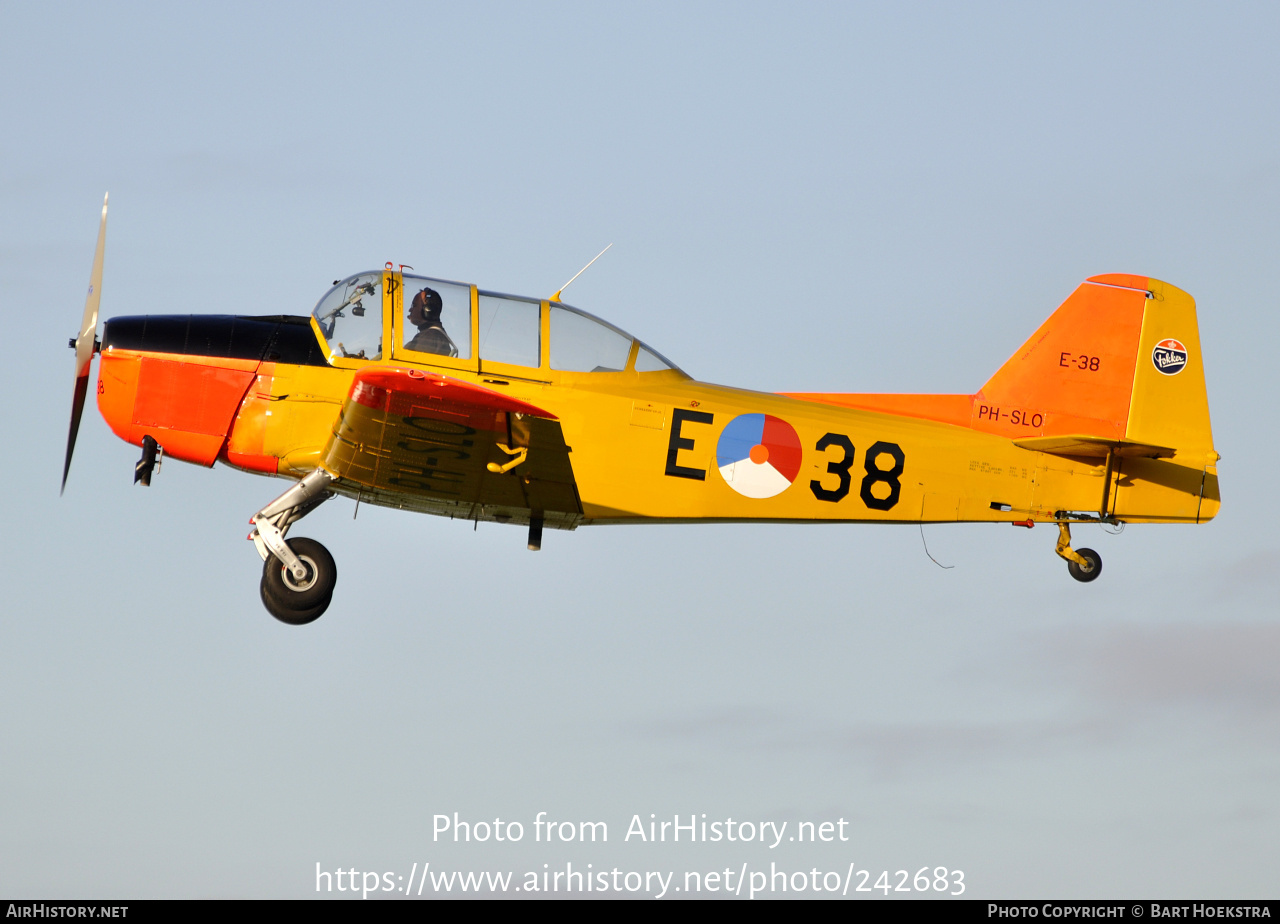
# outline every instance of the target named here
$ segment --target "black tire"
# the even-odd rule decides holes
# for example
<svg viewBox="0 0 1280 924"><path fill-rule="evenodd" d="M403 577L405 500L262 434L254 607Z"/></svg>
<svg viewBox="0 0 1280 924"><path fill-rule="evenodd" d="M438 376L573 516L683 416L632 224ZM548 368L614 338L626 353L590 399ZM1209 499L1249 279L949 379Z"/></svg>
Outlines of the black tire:
<svg viewBox="0 0 1280 924"><path fill-rule="evenodd" d="M325 547L315 540L300 537L286 542L288 546L307 568L307 577L301 582L297 582L289 571L274 555L268 558L264 564L262 584L264 599L269 597L282 609L292 611L306 611L328 601L332 594L337 578L336 565L331 555Z"/></svg>
<svg viewBox="0 0 1280 924"><path fill-rule="evenodd" d="M260 596L265 607L274 618L288 625L305 625L318 619L326 610L332 598L326 598L315 606L300 610L295 610L284 606L269 595L265 576L260 582Z"/></svg>
<svg viewBox="0 0 1280 924"><path fill-rule="evenodd" d="M1082 582L1090 582L1094 580L1100 575L1102 568L1102 560L1100 555L1092 549L1082 548L1074 550L1089 564L1087 568L1073 561L1068 561L1068 569L1071 576L1076 580Z"/></svg>

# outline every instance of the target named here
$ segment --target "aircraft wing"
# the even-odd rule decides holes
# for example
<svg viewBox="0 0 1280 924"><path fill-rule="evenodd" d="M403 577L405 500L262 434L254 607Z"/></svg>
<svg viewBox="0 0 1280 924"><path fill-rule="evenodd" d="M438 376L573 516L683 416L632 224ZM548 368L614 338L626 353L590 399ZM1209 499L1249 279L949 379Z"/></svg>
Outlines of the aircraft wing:
<svg viewBox="0 0 1280 924"><path fill-rule="evenodd" d="M462 380L414 369L377 367L358 371L321 459L324 468L337 477L342 491L374 503L450 514L462 518L523 522L533 516L542 517L549 527L573 528L583 513L561 428L555 415L523 401Z"/></svg>

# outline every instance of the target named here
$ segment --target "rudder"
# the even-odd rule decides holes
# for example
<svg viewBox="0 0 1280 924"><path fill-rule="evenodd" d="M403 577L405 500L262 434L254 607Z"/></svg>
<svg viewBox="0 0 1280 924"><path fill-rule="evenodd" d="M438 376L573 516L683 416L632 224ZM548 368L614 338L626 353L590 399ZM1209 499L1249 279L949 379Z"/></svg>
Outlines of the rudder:
<svg viewBox="0 0 1280 924"><path fill-rule="evenodd" d="M1197 452L1205 463L1218 460L1213 445L1195 303L1190 294L1153 278L1149 283L1150 298L1144 315L1125 438L1135 441L1176 447L1179 455L1189 459Z"/></svg>
<svg viewBox="0 0 1280 924"><path fill-rule="evenodd" d="M1214 449L1195 303L1189 293L1153 278L1148 284L1151 295L1144 314L1126 433L1128 441L1174 447L1176 455L1161 467L1152 459L1131 459L1124 464L1130 485L1117 493L1115 515L1141 514L1152 504L1151 488L1178 475L1185 483L1183 491L1188 495L1186 513L1200 523L1213 518L1221 507L1216 464L1220 456ZM1195 497L1194 514L1189 502Z"/></svg>

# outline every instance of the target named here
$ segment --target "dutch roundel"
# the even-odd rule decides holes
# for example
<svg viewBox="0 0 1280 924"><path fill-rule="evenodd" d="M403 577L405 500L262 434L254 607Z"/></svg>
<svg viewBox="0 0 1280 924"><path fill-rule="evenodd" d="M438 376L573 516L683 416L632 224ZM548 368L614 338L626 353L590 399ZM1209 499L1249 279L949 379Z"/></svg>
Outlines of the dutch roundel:
<svg viewBox="0 0 1280 924"><path fill-rule="evenodd" d="M792 426L782 419L764 414L744 414L733 419L724 429L717 444L717 466L724 480L734 491L751 498L768 498L778 495L793 483L800 471L802 450L798 435Z"/></svg>

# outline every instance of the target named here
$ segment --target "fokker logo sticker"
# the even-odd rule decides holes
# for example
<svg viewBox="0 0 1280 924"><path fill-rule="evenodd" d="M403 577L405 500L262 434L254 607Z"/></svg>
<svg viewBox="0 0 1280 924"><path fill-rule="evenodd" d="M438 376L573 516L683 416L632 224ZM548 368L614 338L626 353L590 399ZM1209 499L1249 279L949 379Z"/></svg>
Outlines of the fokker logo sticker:
<svg viewBox="0 0 1280 924"><path fill-rule="evenodd" d="M1174 375L1180 372L1186 366L1188 359L1188 352L1183 343L1175 339L1166 339L1159 342L1155 347L1152 354L1152 361L1157 371L1165 375Z"/></svg>

